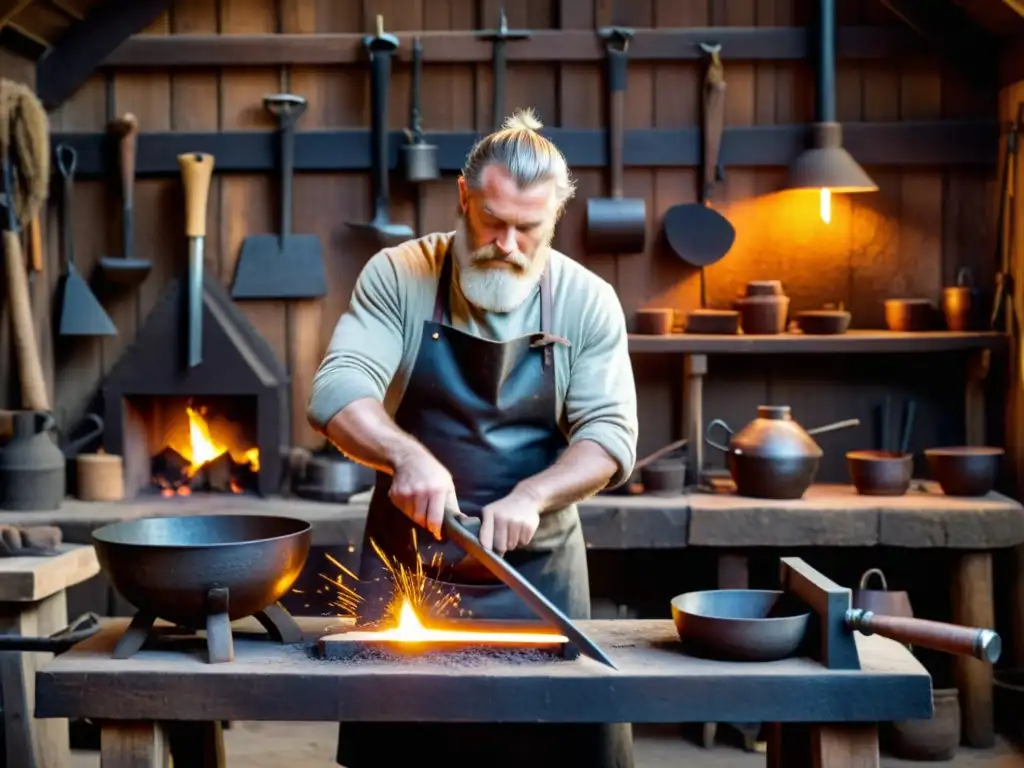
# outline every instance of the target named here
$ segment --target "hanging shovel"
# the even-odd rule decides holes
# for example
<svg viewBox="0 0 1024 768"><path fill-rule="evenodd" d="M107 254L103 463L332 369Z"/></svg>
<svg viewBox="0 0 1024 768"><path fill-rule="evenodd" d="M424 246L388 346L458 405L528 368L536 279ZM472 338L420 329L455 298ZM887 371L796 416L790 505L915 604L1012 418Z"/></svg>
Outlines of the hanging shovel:
<svg viewBox="0 0 1024 768"><path fill-rule="evenodd" d="M144 281L151 271L151 261L132 257L133 239L133 191L135 175L138 123L136 117L130 113L126 113L123 117L113 122L112 127L119 140L119 159L123 205L122 224L123 229L122 256L114 258L105 256L101 258L99 267L102 275L110 283L121 286L132 287Z"/></svg>
<svg viewBox="0 0 1024 768"><path fill-rule="evenodd" d="M75 254L72 210L74 175L78 156L72 146L61 144L55 150L58 168L63 180L63 193L60 225L66 270L61 291L61 307L59 321L59 336L117 336L117 329L74 263Z"/></svg>
<svg viewBox="0 0 1024 768"><path fill-rule="evenodd" d="M735 229L728 219L707 205L716 182L723 177L719 158L724 122L725 85L724 72L720 57L721 46L716 44L701 44L701 48L710 57L704 80L702 112L702 159L699 202L673 206L666 213L663 220L663 228L667 243L674 253L685 262L701 269L701 307L706 306L704 268L718 261L728 253L735 241Z"/></svg>
<svg viewBox="0 0 1024 768"><path fill-rule="evenodd" d="M388 170L389 165L387 116L388 110L388 94L391 71L391 59L399 45L398 37L383 32L383 16L377 15L376 20L376 35L364 37L364 45L369 54L371 66L371 117L372 125L371 146L372 180L374 203L374 216L370 223L349 222L348 226L374 237L382 248L395 245L413 237L413 230L406 225L391 222L389 212Z"/></svg>
<svg viewBox="0 0 1024 768"><path fill-rule="evenodd" d="M280 233L251 235L243 241L231 293L233 299L261 300L266 299L309 299L323 297L328 292L320 238L315 234L292 234L292 194L294 173L295 125L308 106L305 97L288 93L265 95L262 104L277 118L280 140L281 206L279 215Z"/></svg>

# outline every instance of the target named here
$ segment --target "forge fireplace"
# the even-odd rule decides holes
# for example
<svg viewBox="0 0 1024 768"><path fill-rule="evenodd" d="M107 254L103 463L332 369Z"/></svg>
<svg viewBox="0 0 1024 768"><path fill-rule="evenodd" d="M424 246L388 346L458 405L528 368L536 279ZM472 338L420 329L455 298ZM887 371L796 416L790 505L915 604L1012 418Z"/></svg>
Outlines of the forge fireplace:
<svg viewBox="0 0 1024 768"><path fill-rule="evenodd" d="M204 276L202 310L203 362L191 369L184 363L188 324L184 280L175 280L144 322L134 342L125 351L101 386L105 452L123 456L126 498L148 493L179 496L199 491L231 493L255 492L266 497L277 492L281 484L289 425L289 384L287 372L265 339L240 312L217 280Z"/></svg>

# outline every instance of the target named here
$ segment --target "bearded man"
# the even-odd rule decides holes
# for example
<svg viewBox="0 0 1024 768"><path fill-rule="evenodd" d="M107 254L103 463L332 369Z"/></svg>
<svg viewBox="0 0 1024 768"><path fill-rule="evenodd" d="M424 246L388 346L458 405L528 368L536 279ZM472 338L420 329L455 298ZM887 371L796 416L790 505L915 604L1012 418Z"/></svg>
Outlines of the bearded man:
<svg viewBox="0 0 1024 768"><path fill-rule="evenodd" d="M360 625L381 622L396 602L391 568L423 566L427 574L423 610L488 619L536 619L527 605L471 558L451 558L441 533L445 507L480 520L479 541L501 556L571 619L590 618L588 570L577 502L629 477L636 457L637 404L623 311L612 286L551 246L555 225L575 189L562 153L539 132L540 124L530 110L517 113L473 147L458 182L459 210L454 232L431 234L378 252L364 267L312 385L308 421L347 456L377 470L359 566ZM629 724L520 724L344 723L337 760L349 768L383 765L393 750L419 744L416 766L453 766L455 760L485 760L486 766L632 766L632 738Z"/></svg>

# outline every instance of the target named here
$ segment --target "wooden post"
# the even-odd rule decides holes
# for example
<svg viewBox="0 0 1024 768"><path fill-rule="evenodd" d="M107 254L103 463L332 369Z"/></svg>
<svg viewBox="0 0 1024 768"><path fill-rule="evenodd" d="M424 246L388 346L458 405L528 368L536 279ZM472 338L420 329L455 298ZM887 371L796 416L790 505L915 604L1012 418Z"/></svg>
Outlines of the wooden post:
<svg viewBox="0 0 1024 768"><path fill-rule="evenodd" d="M979 350L972 353L968 364L965 394L965 436L967 445L984 445L986 440L986 409L985 384L990 368L991 354L990 350Z"/></svg>
<svg viewBox="0 0 1024 768"><path fill-rule="evenodd" d="M68 620L65 588L87 580L100 571L93 546L60 545L61 553L51 557L22 556L0 558L0 633L36 637L49 636L67 627ZM28 768L65 768L71 762L67 719L35 719L35 683L37 670L54 657L52 653L30 652L0 653L0 695L3 701L4 765Z"/></svg>
<svg viewBox="0 0 1024 768"><path fill-rule="evenodd" d="M987 748L994 745L993 700L993 670L990 664L970 657L953 656L953 666L956 685L960 694L964 744L977 748ZM952 594L952 623L963 625L990 628L995 626L991 554L987 552L966 552L961 555L953 573Z"/></svg>
<svg viewBox="0 0 1024 768"><path fill-rule="evenodd" d="M104 721L101 726L101 743L100 768L169 768L169 743L161 723L149 721Z"/></svg>
<svg viewBox="0 0 1024 768"><path fill-rule="evenodd" d="M703 378L707 372L707 356L702 354L689 354L684 356L684 383L683 434L688 441L687 448L687 485L697 485L701 483L703 470L703 424L702 401Z"/></svg>
<svg viewBox="0 0 1024 768"><path fill-rule="evenodd" d="M0 654L0 686L3 698L3 721L6 757L5 765L38 768L64 768L71 761L67 719L34 719L36 671L53 657L52 653L21 652ZM5 634L28 636L45 636L59 631L67 626L66 593L62 590L33 604L0 603L0 630Z"/></svg>
<svg viewBox="0 0 1024 768"><path fill-rule="evenodd" d="M767 758L767 768L879 768L880 757L877 728L875 724L828 724L770 723L765 726L768 735Z"/></svg>

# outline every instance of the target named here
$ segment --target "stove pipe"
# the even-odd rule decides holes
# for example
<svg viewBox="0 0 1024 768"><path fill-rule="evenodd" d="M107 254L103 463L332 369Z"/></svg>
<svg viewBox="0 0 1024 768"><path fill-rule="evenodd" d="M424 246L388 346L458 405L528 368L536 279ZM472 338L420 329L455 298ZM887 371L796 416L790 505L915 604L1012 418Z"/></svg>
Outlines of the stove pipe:
<svg viewBox="0 0 1024 768"><path fill-rule="evenodd" d="M818 62L816 84L815 122L811 127L809 146L791 163L786 187L790 189L817 189L841 193L878 191L878 187L863 169L842 146L842 127L836 120L835 95L835 0L819 0L818 31Z"/></svg>

